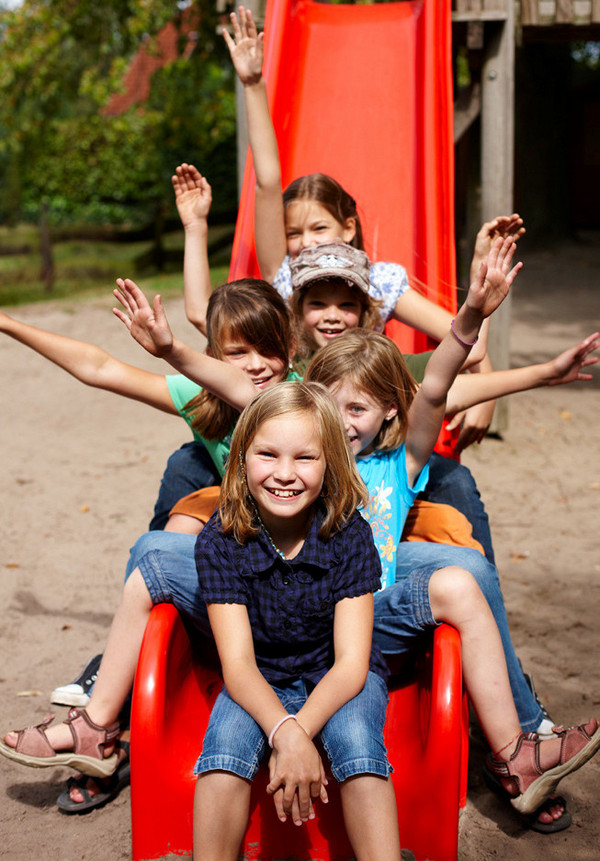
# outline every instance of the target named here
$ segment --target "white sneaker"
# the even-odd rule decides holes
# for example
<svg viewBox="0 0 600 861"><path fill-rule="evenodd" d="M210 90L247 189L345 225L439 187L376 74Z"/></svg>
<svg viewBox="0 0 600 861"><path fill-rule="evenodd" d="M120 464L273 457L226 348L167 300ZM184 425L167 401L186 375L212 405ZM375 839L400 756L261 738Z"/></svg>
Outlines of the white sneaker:
<svg viewBox="0 0 600 861"><path fill-rule="evenodd" d="M90 691L97 677L97 672L102 658L101 654L95 656L89 660L77 678L71 683L56 688L51 694L50 701L54 704L80 707L84 707L88 704L90 697Z"/></svg>

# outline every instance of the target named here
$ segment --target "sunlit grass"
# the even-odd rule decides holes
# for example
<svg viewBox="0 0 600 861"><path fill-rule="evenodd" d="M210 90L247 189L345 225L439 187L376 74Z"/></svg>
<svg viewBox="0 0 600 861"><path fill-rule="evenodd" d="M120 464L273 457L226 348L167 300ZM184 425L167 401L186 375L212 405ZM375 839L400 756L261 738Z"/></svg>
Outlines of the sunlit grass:
<svg viewBox="0 0 600 861"><path fill-rule="evenodd" d="M130 277L138 280L143 287L152 292L160 292L166 294L183 291L183 231L166 234L162 242L165 255L163 271L159 273L152 257L152 243L148 241L125 242L78 239L54 243L52 249L54 269L54 281L50 292L46 291L41 275L42 259L39 248L39 235L34 227L21 226L14 228L0 228L0 306L11 306L34 303L42 301L102 296L113 287L117 277ZM211 257L211 279L214 287L227 279L228 248ZM210 241L218 239L230 228L216 227L209 237Z"/></svg>

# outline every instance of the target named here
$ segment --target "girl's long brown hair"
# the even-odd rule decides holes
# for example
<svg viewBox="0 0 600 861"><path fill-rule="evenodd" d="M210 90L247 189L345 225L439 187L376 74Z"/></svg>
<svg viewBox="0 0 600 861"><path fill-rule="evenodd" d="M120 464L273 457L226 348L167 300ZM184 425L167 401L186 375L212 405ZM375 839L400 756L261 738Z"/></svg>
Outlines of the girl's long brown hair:
<svg viewBox="0 0 600 861"><path fill-rule="evenodd" d="M398 448L404 441L407 429L408 411L418 387L408 368L400 351L390 338L378 333L357 329L347 331L319 350L309 364L304 377L305 381L322 383L329 391L341 382L349 381L373 398L385 408L394 405L398 407L397 415L384 422L373 442L375 450L383 451Z"/></svg>
<svg viewBox="0 0 600 861"><path fill-rule="evenodd" d="M223 359L222 344L225 339L243 339L255 348L262 356L280 358L285 369L288 365L293 348L293 343L289 313L284 301L273 287L263 280L247 278L228 283L217 288L210 297L207 310L207 346L212 356L218 359ZM208 391L204 390L186 404L184 408L187 416L192 418L191 427L207 440L220 440L229 433L239 414L235 409Z"/></svg>
<svg viewBox="0 0 600 861"><path fill-rule="evenodd" d="M284 209L291 203L301 200L313 200L322 206L343 226L349 218L354 219L356 228L355 236L349 244L361 250L365 250L362 228L355 199L331 176L320 173L313 173L296 179L288 185L283 194Z"/></svg>

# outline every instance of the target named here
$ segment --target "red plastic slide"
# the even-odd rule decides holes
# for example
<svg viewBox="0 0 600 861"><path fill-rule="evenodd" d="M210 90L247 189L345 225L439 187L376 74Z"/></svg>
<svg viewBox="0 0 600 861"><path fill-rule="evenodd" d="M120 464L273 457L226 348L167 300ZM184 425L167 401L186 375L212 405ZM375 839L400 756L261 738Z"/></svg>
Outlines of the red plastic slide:
<svg viewBox="0 0 600 861"><path fill-rule="evenodd" d="M218 674L194 660L187 633L174 606L163 604L154 607L145 633L134 688L131 728L131 788L133 861L191 856L194 784L193 767L200 751L210 711L221 685ZM459 634L452 628L442 624L435 632L432 651L416 662L414 678L391 690L384 735L389 757L395 769L392 779L396 793L402 845L412 850L417 861L457 861L459 797L465 786L468 715L462 688ZM317 817L301 828L278 822L271 797L266 795L267 771L263 768L253 783L250 821L240 854L247 861L317 861L348 861L353 857L343 825L340 797L333 777L328 784L329 805L317 804Z"/></svg>
<svg viewBox="0 0 600 861"><path fill-rule="evenodd" d="M302 174L321 172L334 176L356 199L370 259L402 263L412 277L427 286L427 297L450 310L455 310L455 279L451 36L449 0L416 0L365 6L320 4L311 0L273 0L268 4L265 27L265 72L273 120L279 144L283 186ZM247 159L229 278L259 275L254 252L254 178L251 157ZM429 348L426 337L394 322L388 332L406 353Z"/></svg>
<svg viewBox="0 0 600 861"><path fill-rule="evenodd" d="M302 174L318 171L334 175L357 200L370 258L403 263L411 276L427 286L428 297L452 310L455 302L452 113L449 0L415 0L370 6L327 5L305 0L270 0L267 8L265 70L282 164L284 185ZM174 608L160 604L152 613L139 662L132 707L132 829L134 861L190 855L191 847L193 771L219 678L193 660L187 635ZM456 861L459 810L466 788L467 717L461 677L459 634L446 625L437 629L432 650L419 664L413 680L391 693L385 738L393 765L402 843L413 851L417 860ZM331 786L332 801L302 830L278 822L259 778L253 789L252 817L243 847L244 858L265 861L280 858L345 860L351 857L341 820L339 797ZM229 278L259 274L253 250L254 181L250 158L246 169ZM393 323L390 332L403 351L414 352L427 348L426 337Z"/></svg>

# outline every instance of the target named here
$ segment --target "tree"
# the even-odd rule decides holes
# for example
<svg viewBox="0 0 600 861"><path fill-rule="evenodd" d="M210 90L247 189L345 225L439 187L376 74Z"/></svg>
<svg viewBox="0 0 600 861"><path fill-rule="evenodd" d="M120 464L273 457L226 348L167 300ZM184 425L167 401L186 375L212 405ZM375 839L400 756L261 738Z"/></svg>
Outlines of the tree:
<svg viewBox="0 0 600 861"><path fill-rule="evenodd" d="M42 195L48 200L51 220L144 221L172 202L169 176L181 159L200 163L208 174L212 158L230 159L232 177L224 196L215 188L217 208L235 207L235 113L232 70L216 30L217 20L213 2L198 2L182 12L172 0L102 0L27 0L19 7L0 16L0 182L7 191L0 199L0 214L6 220L15 215L15 197L24 215L37 218ZM153 76L151 95L145 104L132 106L120 116L107 116L101 112L121 86L130 60L143 43L146 51L156 50L156 37L165 23L174 20L177 27L192 12L197 33L196 48L190 53L183 32L179 54Z"/></svg>

